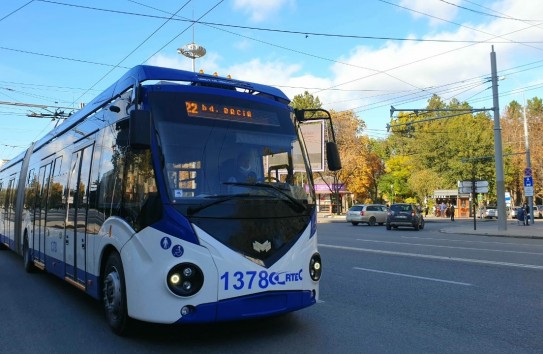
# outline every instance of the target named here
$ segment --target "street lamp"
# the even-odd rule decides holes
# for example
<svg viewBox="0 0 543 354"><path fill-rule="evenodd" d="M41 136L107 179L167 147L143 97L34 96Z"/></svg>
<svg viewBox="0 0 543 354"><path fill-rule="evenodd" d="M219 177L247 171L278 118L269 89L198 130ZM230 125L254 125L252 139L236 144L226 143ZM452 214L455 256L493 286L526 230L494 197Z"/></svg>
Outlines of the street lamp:
<svg viewBox="0 0 543 354"><path fill-rule="evenodd" d="M206 54L206 49L203 47L193 42L188 44L183 47L177 49L178 54L181 54L188 58L192 59L192 69L194 73L195 71L195 60L202 57Z"/></svg>

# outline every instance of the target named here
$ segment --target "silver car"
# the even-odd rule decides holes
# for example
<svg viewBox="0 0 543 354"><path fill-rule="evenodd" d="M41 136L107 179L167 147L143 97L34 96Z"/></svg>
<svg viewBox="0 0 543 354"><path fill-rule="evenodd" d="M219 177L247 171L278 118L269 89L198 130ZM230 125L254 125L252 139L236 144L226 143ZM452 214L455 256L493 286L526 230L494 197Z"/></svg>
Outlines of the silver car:
<svg viewBox="0 0 543 354"><path fill-rule="evenodd" d="M485 212L485 218L493 219L492 218L498 219L498 211L496 206L487 206Z"/></svg>
<svg viewBox="0 0 543 354"><path fill-rule="evenodd" d="M386 222L387 214L387 208L385 205L377 204L358 204L352 206L348 211L346 215L346 221L351 223L355 226L361 223L366 223L371 226L377 224L382 225Z"/></svg>

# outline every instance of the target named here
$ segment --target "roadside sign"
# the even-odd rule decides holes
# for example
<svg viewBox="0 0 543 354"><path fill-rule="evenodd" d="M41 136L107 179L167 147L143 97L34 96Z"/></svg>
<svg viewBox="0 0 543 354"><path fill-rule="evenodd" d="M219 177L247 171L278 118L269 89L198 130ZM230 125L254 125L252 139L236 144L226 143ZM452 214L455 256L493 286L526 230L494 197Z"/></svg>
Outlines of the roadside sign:
<svg viewBox="0 0 543 354"><path fill-rule="evenodd" d="M473 183L472 181L458 181L458 186L459 194L467 194L472 193L472 189ZM475 181L475 192L478 193L488 193L488 181Z"/></svg>
<svg viewBox="0 0 543 354"><path fill-rule="evenodd" d="M528 197L533 197L533 186L525 186L524 188L525 196Z"/></svg>
<svg viewBox="0 0 543 354"><path fill-rule="evenodd" d="M524 169L524 176L527 177L532 177L532 169L529 167L528 167Z"/></svg>
<svg viewBox="0 0 543 354"><path fill-rule="evenodd" d="M525 176L524 179L524 187L533 187L533 178L530 176Z"/></svg>
<svg viewBox="0 0 543 354"><path fill-rule="evenodd" d="M458 193L461 194L470 194L472 191L471 185L470 187L465 187L461 186L460 188L459 186Z"/></svg>
<svg viewBox="0 0 543 354"><path fill-rule="evenodd" d="M488 186L484 187L476 187L476 193L488 193Z"/></svg>

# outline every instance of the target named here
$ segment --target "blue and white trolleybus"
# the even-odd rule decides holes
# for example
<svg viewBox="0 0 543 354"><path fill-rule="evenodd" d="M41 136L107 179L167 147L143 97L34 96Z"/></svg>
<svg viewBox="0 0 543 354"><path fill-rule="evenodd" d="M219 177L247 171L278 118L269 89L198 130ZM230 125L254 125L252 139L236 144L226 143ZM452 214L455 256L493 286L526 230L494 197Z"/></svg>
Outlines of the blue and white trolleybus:
<svg viewBox="0 0 543 354"><path fill-rule="evenodd" d="M103 302L107 321L115 333L124 334L133 319L159 323L199 323L260 317L290 312L315 304L319 295L319 281L322 270L316 235L316 205L310 165L300 126L312 117L331 119L325 110L292 110L287 97L277 88L215 76L150 66L136 66L100 95L18 156L0 167L0 247L11 249L22 255L25 269L30 272L37 269L51 273ZM330 121L326 152L329 170L337 170L341 167Z"/></svg>

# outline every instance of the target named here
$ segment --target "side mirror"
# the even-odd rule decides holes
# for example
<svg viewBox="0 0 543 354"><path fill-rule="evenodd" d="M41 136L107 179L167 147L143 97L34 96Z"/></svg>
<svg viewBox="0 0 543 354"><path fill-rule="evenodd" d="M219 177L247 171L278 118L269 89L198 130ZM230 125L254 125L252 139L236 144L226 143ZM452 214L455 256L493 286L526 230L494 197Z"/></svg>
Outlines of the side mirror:
<svg viewBox="0 0 543 354"><path fill-rule="evenodd" d="M337 146L335 142L327 142L326 145L326 150L328 169L331 171L337 171L341 169L342 167L338 149L337 150Z"/></svg>
<svg viewBox="0 0 543 354"><path fill-rule="evenodd" d="M130 112L129 135L129 142L130 146L134 148L138 148L142 149L149 148L151 144L151 115L149 111L141 110L134 110Z"/></svg>

